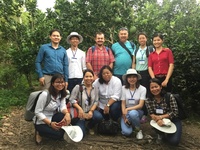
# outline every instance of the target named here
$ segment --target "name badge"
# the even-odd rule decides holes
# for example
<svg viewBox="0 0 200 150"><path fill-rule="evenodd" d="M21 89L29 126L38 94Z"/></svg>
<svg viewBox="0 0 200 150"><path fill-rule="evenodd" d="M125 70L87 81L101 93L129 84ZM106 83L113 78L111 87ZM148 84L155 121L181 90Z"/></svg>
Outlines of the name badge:
<svg viewBox="0 0 200 150"><path fill-rule="evenodd" d="M71 62L73 63L77 61L77 58L73 57L72 56Z"/></svg>
<svg viewBox="0 0 200 150"><path fill-rule="evenodd" d="M163 114L164 113L163 109L156 109L156 114Z"/></svg>
<svg viewBox="0 0 200 150"><path fill-rule="evenodd" d="M145 64L145 60L139 60L139 64L141 65Z"/></svg>
<svg viewBox="0 0 200 150"><path fill-rule="evenodd" d="M87 106L89 105L89 104L87 99L85 102L86 107Z"/></svg>
<svg viewBox="0 0 200 150"><path fill-rule="evenodd" d="M128 103L131 104L135 104L135 100L133 99L128 99Z"/></svg>

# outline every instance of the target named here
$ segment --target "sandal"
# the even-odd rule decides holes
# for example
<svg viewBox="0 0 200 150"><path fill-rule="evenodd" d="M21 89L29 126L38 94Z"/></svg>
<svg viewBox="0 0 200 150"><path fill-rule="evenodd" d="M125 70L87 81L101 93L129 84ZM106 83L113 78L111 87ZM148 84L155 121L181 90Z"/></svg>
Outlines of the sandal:
<svg viewBox="0 0 200 150"><path fill-rule="evenodd" d="M42 138L39 134L39 132L35 130L35 141L37 145L41 144L42 140Z"/></svg>

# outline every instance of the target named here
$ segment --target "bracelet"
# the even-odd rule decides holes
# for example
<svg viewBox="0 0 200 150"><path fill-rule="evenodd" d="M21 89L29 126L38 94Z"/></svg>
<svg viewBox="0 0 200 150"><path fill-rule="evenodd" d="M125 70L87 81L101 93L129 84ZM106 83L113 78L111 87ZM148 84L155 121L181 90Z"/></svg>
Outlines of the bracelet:
<svg viewBox="0 0 200 150"><path fill-rule="evenodd" d="M50 122L49 126L51 127L52 122Z"/></svg>

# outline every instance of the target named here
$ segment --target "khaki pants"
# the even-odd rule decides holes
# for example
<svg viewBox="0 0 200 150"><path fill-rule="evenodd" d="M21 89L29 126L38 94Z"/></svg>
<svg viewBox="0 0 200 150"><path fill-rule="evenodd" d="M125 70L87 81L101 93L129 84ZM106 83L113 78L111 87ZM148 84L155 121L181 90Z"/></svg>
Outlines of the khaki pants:
<svg viewBox="0 0 200 150"><path fill-rule="evenodd" d="M52 76L50 75L44 75L45 80L44 85L45 86L41 86L41 90L49 89L51 82L50 84Z"/></svg>

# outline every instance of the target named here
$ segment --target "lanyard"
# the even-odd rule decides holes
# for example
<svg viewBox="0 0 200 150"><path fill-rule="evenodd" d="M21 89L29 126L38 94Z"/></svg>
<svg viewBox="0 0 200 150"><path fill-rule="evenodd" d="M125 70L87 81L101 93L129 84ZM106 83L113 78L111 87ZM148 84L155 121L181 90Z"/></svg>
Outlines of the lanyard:
<svg viewBox="0 0 200 150"><path fill-rule="evenodd" d="M71 49L73 57L74 59L77 51L77 50L78 49L74 50Z"/></svg>
<svg viewBox="0 0 200 150"><path fill-rule="evenodd" d="M87 100L90 106L91 103L91 91L92 91L91 89L89 94L88 95L86 88L85 89L86 94L87 98Z"/></svg>
<svg viewBox="0 0 200 150"><path fill-rule="evenodd" d="M145 50L141 50L140 51L140 52L142 56L142 61L143 59L143 55L144 57ZM143 51L143 53L141 52Z"/></svg>
<svg viewBox="0 0 200 150"><path fill-rule="evenodd" d="M130 89L129 90L131 97L132 100L136 91L136 88L133 93L132 93Z"/></svg>

